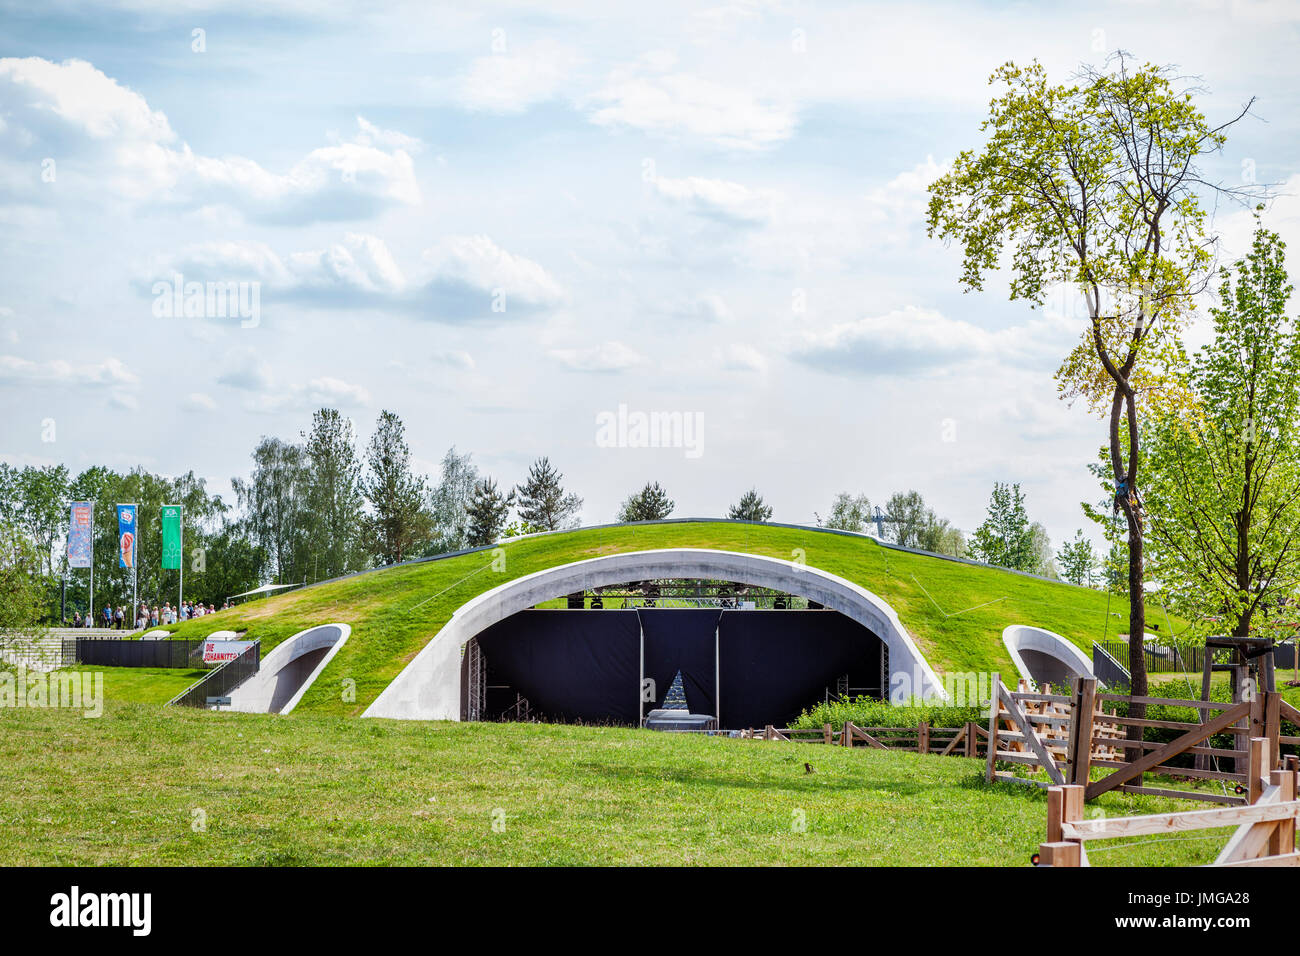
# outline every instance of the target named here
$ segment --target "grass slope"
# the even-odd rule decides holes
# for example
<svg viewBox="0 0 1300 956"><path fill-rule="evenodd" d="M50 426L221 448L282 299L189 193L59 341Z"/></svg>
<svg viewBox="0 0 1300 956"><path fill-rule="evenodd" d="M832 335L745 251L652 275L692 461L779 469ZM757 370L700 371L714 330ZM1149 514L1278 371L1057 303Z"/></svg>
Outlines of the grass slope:
<svg viewBox="0 0 1300 956"><path fill-rule="evenodd" d="M982 781L982 763L961 758L664 734L636 730L519 724L468 724L349 720L336 717L223 714L111 703L97 720L66 710L0 709L0 759L6 782L0 789L0 865L593 864L1024 865L1043 837L1046 809L1042 791ZM1167 865L1206 862L1223 845L1226 831L1116 846L1112 852L1090 844L1094 865ZM1089 807L1113 815L1189 808L1186 803L1112 793ZM196 810L204 813L206 829L195 828Z"/></svg>
<svg viewBox="0 0 1300 956"><path fill-rule="evenodd" d="M261 639L264 654L279 642L312 625L337 621L352 624L353 634L300 703L298 713L360 714L464 602L504 581L564 563L612 553L671 547L695 547L739 551L788 559L801 549L808 564L856 582L890 603L933 666L939 671L993 671L1016 674L1001 642L1002 629L1014 622L1047 627L1088 650L1094 640L1127 631L1127 603L1099 592L1003 571L883 548L869 539L820 531L734 522L682 522L587 529L516 540L504 544L505 570L493 570L490 551L377 571L251 603L172 628L178 636L198 638L218 629L248 630L247 637ZM345 699L343 680L355 681L355 699ZM1149 619L1163 622L1157 607L1150 608Z"/></svg>

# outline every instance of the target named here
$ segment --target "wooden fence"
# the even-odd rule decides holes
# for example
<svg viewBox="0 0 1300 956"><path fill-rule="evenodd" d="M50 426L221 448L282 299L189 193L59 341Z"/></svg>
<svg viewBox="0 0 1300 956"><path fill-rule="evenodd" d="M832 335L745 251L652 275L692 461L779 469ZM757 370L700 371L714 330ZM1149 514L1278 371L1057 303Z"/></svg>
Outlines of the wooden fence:
<svg viewBox="0 0 1300 956"><path fill-rule="evenodd" d="M750 729L740 732L741 739L790 741L851 747L860 746L888 750L897 750L945 756L979 757L986 749L987 731L973 721L956 728L935 727L924 721L913 727L861 727L847 720L842 730L835 730L829 723L820 728L779 728L769 725L762 729Z"/></svg>
<svg viewBox="0 0 1300 956"><path fill-rule="evenodd" d="M861 727L847 721L840 731L827 724L820 728L766 728L742 731L741 738L806 742L982 758L986 760L986 779L1039 787L1078 786L1088 801L1112 790L1241 806L1252 802L1248 740L1256 736L1268 740L1272 771L1280 765L1284 747L1300 747L1300 736L1281 735L1282 720L1300 726L1300 712L1274 692L1260 693L1254 700L1232 703L1098 693L1097 680L1075 679L1069 694L1038 693L1022 682L1013 693L995 676L987 729L970 721L962 727L942 728L923 722L914 727ZM1120 704L1168 705L1193 710L1200 716L1195 722L1132 717L1107 711ZM1168 780L1218 782L1218 791L1149 785L1146 775ZM1174 733L1169 742L1127 739L1127 732L1150 729ZM1235 740L1233 747L1215 746L1213 738L1229 733ZM1042 772L1046 780L1027 775Z"/></svg>
<svg viewBox="0 0 1300 956"><path fill-rule="evenodd" d="M1300 853L1296 852L1297 822L1300 818L1300 802L1297 798L1297 758L1288 757L1286 769L1272 769L1277 753L1267 737L1254 737L1248 745L1247 805L1119 818L1086 819L1084 813L1085 787L1078 785L1051 787L1048 792L1047 840L1039 846L1038 865L1057 867L1089 866L1086 841L1236 827L1213 866L1300 866Z"/></svg>

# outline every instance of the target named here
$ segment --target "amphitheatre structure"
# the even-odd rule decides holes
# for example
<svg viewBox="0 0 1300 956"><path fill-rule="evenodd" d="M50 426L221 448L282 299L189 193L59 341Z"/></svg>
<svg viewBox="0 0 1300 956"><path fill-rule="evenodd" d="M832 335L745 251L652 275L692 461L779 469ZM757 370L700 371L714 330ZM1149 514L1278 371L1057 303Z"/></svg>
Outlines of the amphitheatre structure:
<svg viewBox="0 0 1300 956"><path fill-rule="evenodd" d="M785 723L816 703L843 696L948 702L952 690L943 673L999 670L1011 680L1059 681L1091 674L1084 633L1063 637L1051 628L1072 599L1096 592L880 542L871 536L803 526L684 519L546 533L336 579L241 606L221 616L221 627L261 641L261 669L229 693L233 709L285 713L300 707L372 718L467 721L520 719L685 729L733 729ZM969 609L939 607L935 594L948 599L954 579L978 598ZM1053 597L1037 618L1022 593L1049 588ZM982 657L972 657L967 636L972 625L984 634ZM176 630L187 637L202 622L189 622Z"/></svg>

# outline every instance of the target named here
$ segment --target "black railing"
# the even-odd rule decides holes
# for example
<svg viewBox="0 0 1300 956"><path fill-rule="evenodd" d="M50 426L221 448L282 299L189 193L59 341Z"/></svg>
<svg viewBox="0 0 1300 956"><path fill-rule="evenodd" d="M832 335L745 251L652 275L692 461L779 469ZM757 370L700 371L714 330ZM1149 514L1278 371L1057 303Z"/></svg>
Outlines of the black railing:
<svg viewBox="0 0 1300 956"><path fill-rule="evenodd" d="M76 637L63 639L63 662L65 666L75 664L105 667L199 668L204 666L202 658L205 639L142 640L138 639Z"/></svg>
<svg viewBox="0 0 1300 956"><path fill-rule="evenodd" d="M209 697L225 697L258 672L260 665L260 641L255 641L237 657L220 665L169 702L169 706L182 706L205 708Z"/></svg>
<svg viewBox="0 0 1300 956"><path fill-rule="evenodd" d="M1093 672L1100 682L1112 690L1122 690L1126 693L1131 684L1131 674L1107 648L1102 642L1095 642L1092 648L1092 656Z"/></svg>
<svg viewBox="0 0 1300 956"><path fill-rule="evenodd" d="M1144 654L1147 673L1178 673L1183 672L1202 673L1204 666L1206 650L1205 646L1195 647L1169 648L1147 645ZM1100 647L1116 661L1126 672L1131 673L1129 644L1123 641L1103 641L1094 643L1094 648ZM1295 647L1293 642L1273 646L1274 668L1289 668L1293 666ZM1215 663L1228 663L1232 651L1225 648L1214 648ZM1105 680L1101 673L1097 672L1098 679ZM1097 662L1097 655L1094 650L1094 666Z"/></svg>

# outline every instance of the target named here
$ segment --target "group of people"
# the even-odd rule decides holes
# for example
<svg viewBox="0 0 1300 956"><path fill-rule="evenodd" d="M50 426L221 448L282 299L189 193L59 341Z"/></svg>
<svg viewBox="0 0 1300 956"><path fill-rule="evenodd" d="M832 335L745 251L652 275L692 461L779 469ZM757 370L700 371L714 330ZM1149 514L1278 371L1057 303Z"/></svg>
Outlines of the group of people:
<svg viewBox="0 0 1300 956"><path fill-rule="evenodd" d="M135 610L134 621L132 625L129 607L123 605L115 608L110 604L106 605L99 614L97 622L89 612L83 617L79 611L74 613L72 627L77 628L98 626L113 629L137 629L167 625L216 613L218 609L214 604L192 601L184 601L175 608L167 601L161 606L150 606L143 601ZM227 610L231 605L227 600L219 610Z"/></svg>

